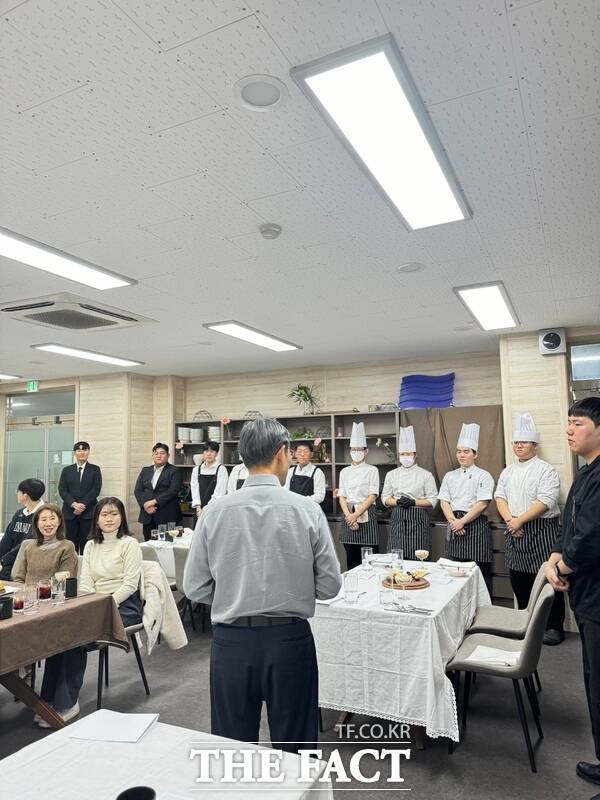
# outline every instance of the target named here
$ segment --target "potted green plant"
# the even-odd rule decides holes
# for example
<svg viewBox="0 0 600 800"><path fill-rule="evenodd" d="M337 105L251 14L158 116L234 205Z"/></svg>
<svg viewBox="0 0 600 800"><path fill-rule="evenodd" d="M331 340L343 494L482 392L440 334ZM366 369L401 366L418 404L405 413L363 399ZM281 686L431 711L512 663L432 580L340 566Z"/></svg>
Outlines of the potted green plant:
<svg viewBox="0 0 600 800"><path fill-rule="evenodd" d="M320 403L314 394L314 386L299 384L289 392L288 397L292 399L303 407L303 413L306 415L314 414L315 410Z"/></svg>

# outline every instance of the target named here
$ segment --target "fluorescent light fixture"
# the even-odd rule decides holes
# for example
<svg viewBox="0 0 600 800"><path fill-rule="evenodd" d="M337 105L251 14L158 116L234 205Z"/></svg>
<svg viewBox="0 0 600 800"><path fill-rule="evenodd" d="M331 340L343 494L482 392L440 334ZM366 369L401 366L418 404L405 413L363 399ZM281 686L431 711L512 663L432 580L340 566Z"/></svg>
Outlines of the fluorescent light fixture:
<svg viewBox="0 0 600 800"><path fill-rule="evenodd" d="M0 374L0 380L17 380L21 378L21 376L12 375L6 374Z"/></svg>
<svg viewBox="0 0 600 800"><path fill-rule="evenodd" d="M454 291L458 297L478 323L479 327L484 331L516 327L520 323L513 308L505 288L502 282L493 282L484 284L460 287L455 287Z"/></svg>
<svg viewBox="0 0 600 800"><path fill-rule="evenodd" d="M290 74L324 117L362 168L374 181L410 231L469 218L472 214L441 143L404 61L392 37L387 35L291 69Z"/></svg>
<svg viewBox="0 0 600 800"><path fill-rule="evenodd" d="M265 348L278 352L303 349L300 346L272 336L268 334L233 320L220 322L206 323L202 327L219 332Z"/></svg>
<svg viewBox="0 0 600 800"><path fill-rule="evenodd" d="M54 343L45 343L37 345L29 345L33 349L40 350L58 354L119 366L130 367L144 365L144 362L135 361L81 349L66 346Z"/></svg>
<svg viewBox="0 0 600 800"><path fill-rule="evenodd" d="M11 408L23 407L27 407L31 405L30 403L24 402L20 402L16 401L10 403Z"/></svg>
<svg viewBox="0 0 600 800"><path fill-rule="evenodd" d="M0 228L0 255L5 257L76 282L101 290L137 284L135 280L122 276L28 238L19 235L4 228Z"/></svg>

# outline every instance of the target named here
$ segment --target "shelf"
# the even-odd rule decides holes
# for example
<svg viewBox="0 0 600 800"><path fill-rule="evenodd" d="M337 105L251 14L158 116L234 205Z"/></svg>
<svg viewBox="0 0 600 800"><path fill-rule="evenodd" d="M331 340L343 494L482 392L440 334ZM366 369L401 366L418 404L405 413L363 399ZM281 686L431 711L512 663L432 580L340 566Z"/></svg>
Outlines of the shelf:
<svg viewBox="0 0 600 800"><path fill-rule="evenodd" d="M396 433L382 433L380 434L367 434L366 439L390 438L396 438ZM339 441L350 440L351 436L336 436L333 440Z"/></svg>
<svg viewBox="0 0 600 800"><path fill-rule="evenodd" d="M312 437L307 437L291 438L290 441L291 444L296 443L301 443L312 440L319 438L322 441L331 441L333 437L327 436L316 436Z"/></svg>

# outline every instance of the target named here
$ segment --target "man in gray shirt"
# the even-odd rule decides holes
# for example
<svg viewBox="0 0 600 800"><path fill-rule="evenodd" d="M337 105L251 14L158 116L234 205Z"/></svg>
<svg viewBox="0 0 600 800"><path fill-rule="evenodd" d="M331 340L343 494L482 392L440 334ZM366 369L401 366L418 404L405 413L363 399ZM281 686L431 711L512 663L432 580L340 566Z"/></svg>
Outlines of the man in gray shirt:
<svg viewBox="0 0 600 800"><path fill-rule="evenodd" d="M318 734L318 671L313 637L307 618L314 616L315 600L335 597L341 587L340 570L327 520L319 506L303 496L282 490L291 461L288 431L273 418L248 421L241 430L239 452L250 473L239 492L215 499L205 510L197 525L184 572L183 591L191 600L212 605L211 617L215 627L211 657L211 726L213 734L250 742L258 742L262 701L267 705L272 746L293 752L313 746Z"/></svg>

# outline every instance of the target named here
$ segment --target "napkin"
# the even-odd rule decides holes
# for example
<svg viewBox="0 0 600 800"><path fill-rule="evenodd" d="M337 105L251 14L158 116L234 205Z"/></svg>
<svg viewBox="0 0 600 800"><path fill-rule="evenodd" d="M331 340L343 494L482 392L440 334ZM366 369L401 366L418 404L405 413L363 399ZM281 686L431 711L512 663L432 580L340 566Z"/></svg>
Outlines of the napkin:
<svg viewBox="0 0 600 800"><path fill-rule="evenodd" d="M492 665L507 666L516 666L519 662L521 651L507 651L482 645L478 645L473 651L464 661L467 661L483 663Z"/></svg>
<svg viewBox="0 0 600 800"><path fill-rule="evenodd" d="M476 566L476 562L472 561L468 562L459 562L444 558L440 558L437 563L443 567L457 568L461 568L467 570L473 570Z"/></svg>
<svg viewBox="0 0 600 800"><path fill-rule="evenodd" d="M435 584L444 585L452 583L452 578L444 573L439 573L431 572L428 576L428 580L430 584Z"/></svg>

